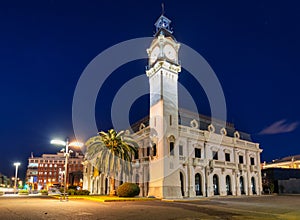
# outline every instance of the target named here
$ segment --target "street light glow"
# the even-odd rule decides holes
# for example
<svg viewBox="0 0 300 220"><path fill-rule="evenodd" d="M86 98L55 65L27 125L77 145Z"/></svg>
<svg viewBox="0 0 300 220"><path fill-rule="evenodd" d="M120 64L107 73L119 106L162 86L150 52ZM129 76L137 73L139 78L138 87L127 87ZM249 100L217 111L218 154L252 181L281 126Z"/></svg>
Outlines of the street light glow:
<svg viewBox="0 0 300 220"><path fill-rule="evenodd" d="M65 146L66 144L66 142L61 140L55 139L53 141L52 139L50 143L54 145L56 145Z"/></svg>
<svg viewBox="0 0 300 220"><path fill-rule="evenodd" d="M64 179L64 191L63 196L68 202L68 193L67 195L66 190L68 187L67 183L68 173L68 159L70 155L73 151L71 150L69 150L69 146L78 147L82 147L83 145L83 143L75 141L70 143L69 142L69 138L66 138L66 141L59 140L57 139L51 140L51 142L50 143L54 145L61 145L65 147L63 150L66 152L64 154L65 158L65 162Z"/></svg>
<svg viewBox="0 0 300 220"><path fill-rule="evenodd" d="M16 168L15 173L14 188L15 194L17 191L17 178L18 180L17 176L18 172L18 167L22 164L20 162L16 162L13 164Z"/></svg>
<svg viewBox="0 0 300 220"><path fill-rule="evenodd" d="M80 142L74 141L76 142L72 142L68 145L70 146L77 147L82 147L84 144Z"/></svg>

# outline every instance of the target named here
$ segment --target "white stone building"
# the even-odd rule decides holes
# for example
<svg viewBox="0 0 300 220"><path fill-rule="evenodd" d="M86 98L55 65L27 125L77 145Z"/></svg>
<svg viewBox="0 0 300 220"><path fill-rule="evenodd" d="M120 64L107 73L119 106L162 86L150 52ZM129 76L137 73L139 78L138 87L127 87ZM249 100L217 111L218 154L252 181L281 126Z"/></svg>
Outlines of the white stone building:
<svg viewBox="0 0 300 220"><path fill-rule="evenodd" d="M169 19L162 15L155 24L157 31L147 52L149 57L149 67L146 72L149 79L150 89L150 115L132 126L133 136L140 146L139 152L133 161L134 174L129 177L119 177L120 182L128 181L138 183L141 189L140 196L154 196L160 198L177 198L203 196L252 195L261 195L260 155L262 151L257 143L252 142L249 135L235 130L234 125L217 119L212 120L207 117L178 108L178 77L181 70L178 54L181 45L173 37ZM90 190L93 194L109 194L109 179L106 174L98 173L89 162L85 160L84 179L83 188Z"/></svg>

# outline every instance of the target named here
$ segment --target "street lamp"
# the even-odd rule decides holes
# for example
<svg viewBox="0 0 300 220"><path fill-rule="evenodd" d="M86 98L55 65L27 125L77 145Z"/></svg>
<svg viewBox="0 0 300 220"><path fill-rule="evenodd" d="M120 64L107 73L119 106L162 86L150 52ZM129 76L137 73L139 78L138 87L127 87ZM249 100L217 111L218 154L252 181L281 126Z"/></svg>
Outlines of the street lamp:
<svg viewBox="0 0 300 220"><path fill-rule="evenodd" d="M20 162L16 162L13 164L16 168L15 173L14 188L15 192L17 191L17 179L18 167L22 164Z"/></svg>
<svg viewBox="0 0 300 220"><path fill-rule="evenodd" d="M66 197L67 179L68 160L69 157L71 152L73 151L69 150L69 146L80 147L84 146L83 145L83 143L79 142L69 142L69 138L66 138L66 141L64 141L57 139L51 140L50 144L61 146L65 146L64 153L65 159L65 163L64 180L64 196L65 200L67 197Z"/></svg>

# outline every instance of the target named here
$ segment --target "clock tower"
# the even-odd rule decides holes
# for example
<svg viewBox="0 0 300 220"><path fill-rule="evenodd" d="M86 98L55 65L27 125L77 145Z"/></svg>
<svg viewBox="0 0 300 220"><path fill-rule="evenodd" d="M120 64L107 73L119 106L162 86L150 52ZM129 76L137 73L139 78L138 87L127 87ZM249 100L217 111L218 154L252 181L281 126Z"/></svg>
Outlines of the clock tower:
<svg viewBox="0 0 300 220"><path fill-rule="evenodd" d="M153 41L147 51L149 59L146 73L149 79L150 89L150 134L152 149L152 156L149 163L149 190L148 195L160 198L178 198L182 197L182 193L180 181L180 177L178 168L179 160L177 151L178 139L178 75L181 70L178 57L178 53L180 45L173 36L173 32L170 25L171 21L162 14L155 23L156 30Z"/></svg>

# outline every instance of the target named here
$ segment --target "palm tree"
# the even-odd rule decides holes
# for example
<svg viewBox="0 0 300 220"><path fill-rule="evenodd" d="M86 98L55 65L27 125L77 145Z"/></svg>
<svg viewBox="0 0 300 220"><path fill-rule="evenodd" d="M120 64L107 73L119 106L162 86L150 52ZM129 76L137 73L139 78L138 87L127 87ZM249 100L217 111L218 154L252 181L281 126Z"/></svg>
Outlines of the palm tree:
<svg viewBox="0 0 300 220"><path fill-rule="evenodd" d="M120 170L121 174L132 175L132 163L131 165L132 158L137 152L138 148L138 144L128 135L123 131L117 133L114 129L110 129L107 133L102 131L98 133L98 135L93 137L88 140L85 144L87 148L86 157L93 165L96 168L101 172L108 174L110 177L110 194L113 195L115 194L115 177Z"/></svg>

